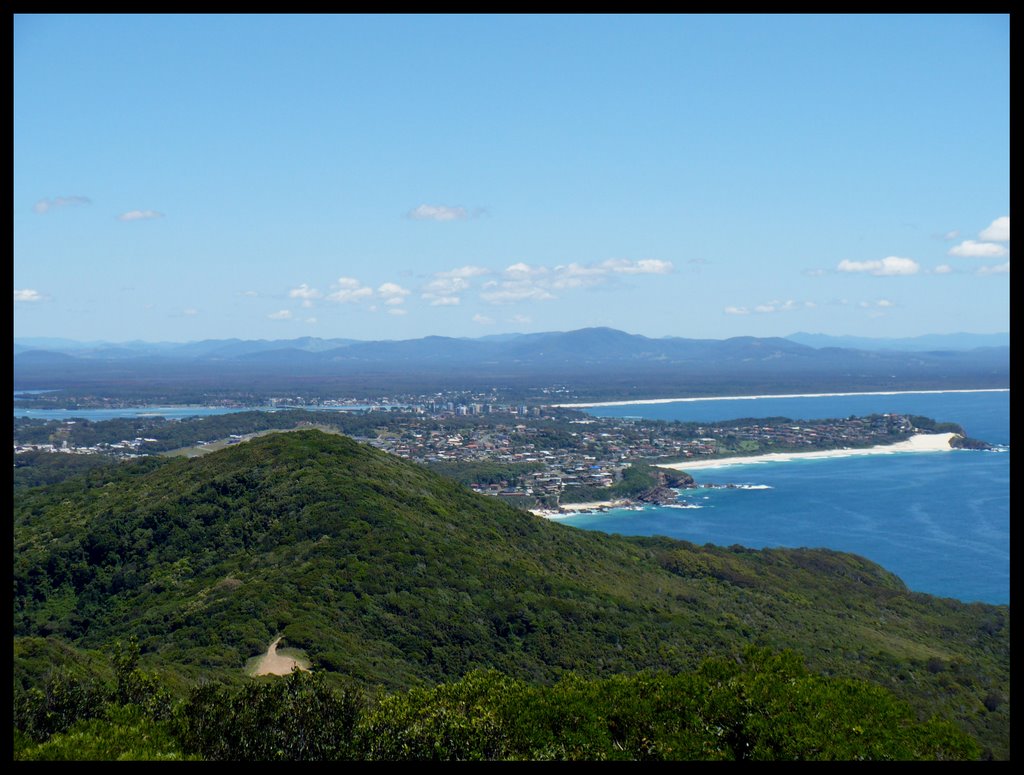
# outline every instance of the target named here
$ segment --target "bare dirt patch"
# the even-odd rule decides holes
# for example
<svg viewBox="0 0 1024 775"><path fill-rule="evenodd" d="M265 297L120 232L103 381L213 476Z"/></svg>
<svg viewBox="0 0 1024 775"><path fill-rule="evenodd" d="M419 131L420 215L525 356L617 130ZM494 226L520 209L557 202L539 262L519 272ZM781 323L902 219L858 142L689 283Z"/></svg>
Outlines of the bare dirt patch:
<svg viewBox="0 0 1024 775"><path fill-rule="evenodd" d="M252 675L289 675L295 666L301 670L309 671L308 665L297 659L277 652L277 647L282 637L277 637L270 645L266 654L259 659Z"/></svg>

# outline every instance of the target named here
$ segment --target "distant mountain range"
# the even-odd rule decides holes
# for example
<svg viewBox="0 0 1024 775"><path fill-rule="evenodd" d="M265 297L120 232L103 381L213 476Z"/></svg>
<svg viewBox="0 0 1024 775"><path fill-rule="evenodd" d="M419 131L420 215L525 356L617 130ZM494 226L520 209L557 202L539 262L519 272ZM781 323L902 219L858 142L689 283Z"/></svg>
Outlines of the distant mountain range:
<svg viewBox="0 0 1024 775"><path fill-rule="evenodd" d="M307 337L279 340L210 339L186 343L133 341L117 343L102 341L81 341L63 338L41 337L23 337L14 339L14 354L38 350L90 357L115 358L160 355L172 357L197 357L228 358L276 350L298 350L317 353L358 345L395 344L394 340L365 341L352 339ZM851 349L920 351L939 350L968 350L983 347L1009 347L1009 333L979 334L966 333L934 334L908 338L893 338L842 336L796 332L783 339L814 348L838 347ZM512 333L469 338L430 337L414 340L400 340L404 345L413 342L472 342L490 346L516 342L542 341L568 336L578 339L582 335L599 344L607 343L609 336L619 335L619 341L636 342L714 342L743 340L751 337L741 337L728 340L693 340L676 337L651 338L627 334L607 328L591 328L566 333L552 332L533 334Z"/></svg>
<svg viewBox="0 0 1024 775"><path fill-rule="evenodd" d="M715 391L741 389L776 392L836 389L1007 387L1009 374L1008 336L957 334L908 340L871 340L803 334L785 338L736 337L727 339L650 338L607 328L588 328L572 331L485 337L476 339L433 336L410 340L365 341L308 337L286 340L207 340L186 343L106 342L83 343L56 339L17 339L14 344L15 388L23 389L106 384L128 381L175 382L288 384L296 379L368 380L385 391L407 388L437 389L497 382L518 386L569 383L591 392L627 395Z"/></svg>

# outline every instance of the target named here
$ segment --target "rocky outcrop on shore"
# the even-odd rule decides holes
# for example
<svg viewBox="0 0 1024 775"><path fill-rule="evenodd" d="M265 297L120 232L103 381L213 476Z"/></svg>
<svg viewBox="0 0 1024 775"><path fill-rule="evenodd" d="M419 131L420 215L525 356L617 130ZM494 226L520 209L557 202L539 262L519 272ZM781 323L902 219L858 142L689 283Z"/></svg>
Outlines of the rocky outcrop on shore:
<svg viewBox="0 0 1024 775"><path fill-rule="evenodd" d="M643 504L670 505L678 503L678 489L692 489L698 486L692 476L685 472L666 469L657 469L657 485L652 488L634 496L634 501Z"/></svg>
<svg viewBox="0 0 1024 775"><path fill-rule="evenodd" d="M683 471L679 471L668 469L662 469L658 472L661 474L661 483L664 487L683 489L688 489L696 487L695 479L689 474Z"/></svg>
<svg viewBox="0 0 1024 775"><path fill-rule="evenodd" d="M668 487L658 486L636 496L635 500L640 503L660 505L668 505L678 503L678 496L676 491Z"/></svg>
<svg viewBox="0 0 1024 775"><path fill-rule="evenodd" d="M952 436L949 443L951 448L959 449L982 450L991 450L995 448L987 442L962 435L957 434Z"/></svg>

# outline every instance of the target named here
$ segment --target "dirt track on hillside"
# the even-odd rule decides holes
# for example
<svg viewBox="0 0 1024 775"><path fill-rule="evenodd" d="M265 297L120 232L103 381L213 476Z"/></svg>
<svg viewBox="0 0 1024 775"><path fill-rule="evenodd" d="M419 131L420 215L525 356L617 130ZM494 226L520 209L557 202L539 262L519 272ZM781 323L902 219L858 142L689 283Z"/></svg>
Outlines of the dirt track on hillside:
<svg viewBox="0 0 1024 775"><path fill-rule="evenodd" d="M266 654L259 661L252 675L265 675L269 674L278 675L288 675L294 667L304 670L308 670L308 668L304 667L296 660L290 657L277 654L277 646L282 637L279 637L271 643Z"/></svg>

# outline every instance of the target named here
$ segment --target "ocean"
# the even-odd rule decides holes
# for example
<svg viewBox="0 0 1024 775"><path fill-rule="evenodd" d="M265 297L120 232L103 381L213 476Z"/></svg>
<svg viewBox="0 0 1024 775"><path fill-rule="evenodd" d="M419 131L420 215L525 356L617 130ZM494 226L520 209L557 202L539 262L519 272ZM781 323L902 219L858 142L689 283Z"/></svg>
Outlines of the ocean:
<svg viewBox="0 0 1024 775"><path fill-rule="evenodd" d="M948 452L910 453L739 465L693 472L698 483L739 485L735 488L687 490L681 494L681 508L649 506L639 511L624 509L558 520L580 528L630 535L664 535L697 543L754 547L822 547L859 554L895 573L913 590L964 601L1009 604L1010 545L1009 538L1009 391L876 394L756 398L741 400L703 400L667 403L593 407L586 410L593 415L692 421L774 416L809 420L881 413L915 414L961 424L968 435L1000 446L999 451L952 450Z"/></svg>

